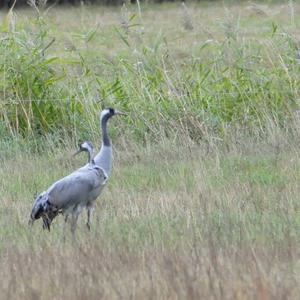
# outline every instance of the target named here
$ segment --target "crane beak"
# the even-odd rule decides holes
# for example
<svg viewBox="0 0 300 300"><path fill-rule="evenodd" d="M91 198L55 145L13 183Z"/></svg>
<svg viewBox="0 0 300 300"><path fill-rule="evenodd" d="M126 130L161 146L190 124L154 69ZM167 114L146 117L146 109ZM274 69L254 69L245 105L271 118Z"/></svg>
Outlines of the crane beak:
<svg viewBox="0 0 300 300"><path fill-rule="evenodd" d="M83 150L80 149L72 155L73 157L77 155L83 151Z"/></svg>
<svg viewBox="0 0 300 300"><path fill-rule="evenodd" d="M123 112L116 110L115 111L115 115L122 115L127 116L127 114Z"/></svg>

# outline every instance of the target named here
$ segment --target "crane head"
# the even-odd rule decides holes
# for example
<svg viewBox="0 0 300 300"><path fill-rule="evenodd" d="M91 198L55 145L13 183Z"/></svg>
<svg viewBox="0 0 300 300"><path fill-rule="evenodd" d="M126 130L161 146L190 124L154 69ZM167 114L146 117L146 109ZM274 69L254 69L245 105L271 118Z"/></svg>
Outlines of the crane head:
<svg viewBox="0 0 300 300"><path fill-rule="evenodd" d="M107 108L103 110L102 110L100 114L100 116L101 120L105 118L108 119L113 116L116 115L126 115L126 114L117 110L113 108Z"/></svg>
<svg viewBox="0 0 300 300"><path fill-rule="evenodd" d="M87 152L91 154L92 156L93 150L93 144L89 141L79 141L79 145L78 143L79 148L77 152L73 155L76 155L82 152Z"/></svg>
<svg viewBox="0 0 300 300"><path fill-rule="evenodd" d="M73 156L74 156L82 152L87 152L89 156L89 162L92 159L93 155L94 147L92 143L93 142L87 141L83 141L85 142L79 142L78 147L79 145L79 147L78 151L73 154Z"/></svg>

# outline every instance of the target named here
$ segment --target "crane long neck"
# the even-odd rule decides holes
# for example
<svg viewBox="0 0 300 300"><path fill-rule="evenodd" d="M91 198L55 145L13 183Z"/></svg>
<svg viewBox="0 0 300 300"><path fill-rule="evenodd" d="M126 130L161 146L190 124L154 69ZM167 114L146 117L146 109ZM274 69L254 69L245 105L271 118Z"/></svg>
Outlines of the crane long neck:
<svg viewBox="0 0 300 300"><path fill-rule="evenodd" d="M100 151L94 158L94 163L104 169L108 176L109 175L110 175L112 167L112 149L108 133L107 125L109 117L108 116L104 116L101 120L102 140L102 145Z"/></svg>
<svg viewBox="0 0 300 300"><path fill-rule="evenodd" d="M91 151L88 151L88 161L91 165L92 155Z"/></svg>
<svg viewBox="0 0 300 300"><path fill-rule="evenodd" d="M104 116L101 121L102 137L102 144L105 146L111 146L110 139L109 140L107 125L109 117L108 116Z"/></svg>

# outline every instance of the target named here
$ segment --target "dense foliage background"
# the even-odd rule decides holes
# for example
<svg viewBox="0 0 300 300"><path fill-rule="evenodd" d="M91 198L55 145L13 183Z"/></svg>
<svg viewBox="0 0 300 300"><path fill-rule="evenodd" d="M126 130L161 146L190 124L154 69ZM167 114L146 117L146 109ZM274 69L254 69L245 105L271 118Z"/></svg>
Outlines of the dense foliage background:
<svg viewBox="0 0 300 300"><path fill-rule="evenodd" d="M105 106L114 106L142 117L128 119L133 136L138 140L148 137L154 139L183 134L196 142L211 133L222 137L230 129L240 127L248 130L263 130L271 121L283 127L298 115L300 74L299 55L299 43L296 30L295 7L291 5L278 6L273 10L265 6L246 4L234 15L225 7L211 7L226 16L223 21L216 20L200 10L195 14L192 8L179 3L176 11L170 9L167 18L173 25L172 30L164 29L164 20L157 19L154 31L150 19L145 18L147 7L143 13L138 5L125 5L109 18L95 14L84 5L76 10L65 8L62 13L49 11L46 3L38 5L31 1L32 11L24 18L16 11L4 15L0 35L0 83L1 93L0 112L1 130L7 134L36 135L59 132L70 136L98 131L98 111ZM77 24L61 18L64 13L81 21ZM281 16L288 16L288 26L279 24ZM261 27L261 32L254 31L258 21ZM58 29L62 26L68 26L64 33Z"/></svg>
<svg viewBox="0 0 300 300"><path fill-rule="evenodd" d="M134 3L137 1L135 0L131 1L123 0L48 0L47 2L50 4L56 4L60 5L62 4L79 5L83 3L86 4L115 5L119 5L125 3ZM182 2L179 0L142 0L139 2L151 3L174 2ZM0 0L0 8L4 8L11 7L14 1L15 0ZM17 0L16 5L19 6L24 6L28 5L28 0ZM282 3L283 1L275 0L258 0L257 3L261 2L268 3ZM232 3L247 2L244 0L227 0L224 2L228 3ZM206 3L220 1L218 0L194 0L194 2L202 2ZM41 2L45 0L41 0L39 1L37 0L36 3L37 5L40 1ZM285 0L285 1L289 1L290 0ZM225 1L221 1L219 2L223 2Z"/></svg>

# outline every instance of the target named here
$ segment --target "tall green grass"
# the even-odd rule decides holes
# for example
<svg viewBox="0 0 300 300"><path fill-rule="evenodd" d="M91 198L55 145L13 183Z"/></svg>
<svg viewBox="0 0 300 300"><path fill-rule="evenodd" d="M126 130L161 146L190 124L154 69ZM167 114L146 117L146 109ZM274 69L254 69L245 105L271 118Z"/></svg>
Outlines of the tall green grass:
<svg viewBox="0 0 300 300"><path fill-rule="evenodd" d="M282 126L293 118L294 112L298 109L299 87L299 49L293 29L268 18L267 22L259 21L264 28L264 33L253 37L246 32L248 27L253 30L252 17L234 17L230 15L213 28L216 33L210 33L210 39L203 38L199 27L189 31L179 27L178 32L172 33L163 30L150 34L145 27L146 21L134 11L134 7L129 7L120 14L120 22L108 28L99 29L99 25L85 24L87 19L82 20L83 27L77 32L69 32L70 37L66 42L59 28L48 16L40 13L36 16L30 16L25 21L17 16L13 28L9 31L2 29L0 50L1 118L1 128L9 134L43 134L60 131L67 136L77 134L84 135L96 129L98 111L105 106L115 106L132 113L132 118L127 119L126 127L131 126L133 136L139 140L149 137L156 139L181 133L196 141L202 138L210 132L222 136L228 127L241 126L245 128L258 128L263 131L266 124L271 120L275 123ZM172 44L176 34L189 41L191 52L179 52ZM103 46L106 42L112 44L113 54L103 54ZM175 25L181 26L178 20L174 19Z"/></svg>

